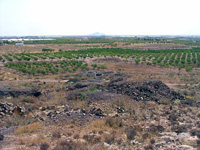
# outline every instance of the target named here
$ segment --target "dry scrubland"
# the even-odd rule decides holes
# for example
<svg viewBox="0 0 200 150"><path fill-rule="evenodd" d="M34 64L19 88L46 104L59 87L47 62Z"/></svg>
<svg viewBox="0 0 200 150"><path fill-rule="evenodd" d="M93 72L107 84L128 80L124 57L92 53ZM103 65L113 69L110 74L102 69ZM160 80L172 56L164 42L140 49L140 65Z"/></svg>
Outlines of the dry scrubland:
<svg viewBox="0 0 200 150"><path fill-rule="evenodd" d="M0 149L7 150L78 150L128 149L147 150L153 149L158 150L162 149L167 150L185 150L200 149L200 88L199 84L200 78L200 74L198 66L199 51L191 52L191 58L188 62L189 55L186 49L186 54L184 66L190 65L194 68L189 71L180 67L182 55L183 57L185 52L177 53L176 57L170 54L167 67L157 63L153 64L153 60L164 62L168 56L163 54L163 59L161 60L162 55L158 56L154 55L149 59L150 55L135 55L130 58L115 56L89 56L72 59L65 57L60 57L59 53L57 54L42 52L43 48L55 49L58 53L60 49L64 50L92 48L91 44L48 44L41 45L26 45L22 47L18 47L9 45L0 46L0 51L4 54L13 58L12 61L7 60L2 56L5 61L0 63ZM27 63L24 69L33 68L34 62L48 62L40 68L41 70L49 67L54 69L43 72L24 72L18 68L6 67L5 64L14 63ZM173 46L169 48L192 48L189 46L170 44L138 44L121 47L119 42L118 47L128 48L135 47L138 49L159 49ZM17 60L14 55L21 52L42 53L45 59L39 58L41 55L32 55L30 60L23 60L24 57L17 55L17 58L22 57L22 60ZM176 60L179 55L179 61L175 67L175 61L170 66L170 58L173 56ZM35 61L34 57L38 57ZM137 58L141 59L137 62Z"/></svg>

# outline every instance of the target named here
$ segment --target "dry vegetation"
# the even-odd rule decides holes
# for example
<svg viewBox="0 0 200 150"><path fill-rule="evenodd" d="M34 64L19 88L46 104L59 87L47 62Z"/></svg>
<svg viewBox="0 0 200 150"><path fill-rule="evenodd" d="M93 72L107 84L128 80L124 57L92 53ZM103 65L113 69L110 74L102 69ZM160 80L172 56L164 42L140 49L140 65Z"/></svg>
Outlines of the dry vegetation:
<svg viewBox="0 0 200 150"><path fill-rule="evenodd" d="M199 101L200 95L199 83L200 79L200 75L198 69L187 72L183 69L179 70L175 68L164 68L154 65L148 66L145 64L136 64L129 61L128 62L118 59L113 62L108 58L94 58L85 60L89 66L95 63L99 65L106 64L107 69L99 69L93 68L92 72L103 74L102 76L87 75L87 71L78 71L70 73L60 73L36 76L32 75L24 74L8 69L4 67L0 67L0 86L3 88L8 87L8 92L14 88L11 95L5 95L0 97L0 149L33 150L65 150L70 149L75 150L132 149L137 149L146 150L153 149L157 150L162 149L166 150L170 149L174 150L199 149L200 145L199 139L200 137L200 105ZM184 96L187 100L188 104L183 102L179 99L172 100L168 98L159 99L159 103L155 101L137 101L126 94L116 93L112 93L106 88L110 82L118 78L122 78L128 81L138 81L156 79L161 81ZM30 45L22 47L18 47L7 45L0 47L0 52L3 48L5 52L13 52L10 50L16 50L16 52L21 52L28 51L37 52L44 48L53 48L57 50L61 49L66 50L80 48L80 45L66 44L64 45ZM25 95L26 93L16 97L16 90L23 90L29 88L36 89L41 92L41 96Z"/></svg>

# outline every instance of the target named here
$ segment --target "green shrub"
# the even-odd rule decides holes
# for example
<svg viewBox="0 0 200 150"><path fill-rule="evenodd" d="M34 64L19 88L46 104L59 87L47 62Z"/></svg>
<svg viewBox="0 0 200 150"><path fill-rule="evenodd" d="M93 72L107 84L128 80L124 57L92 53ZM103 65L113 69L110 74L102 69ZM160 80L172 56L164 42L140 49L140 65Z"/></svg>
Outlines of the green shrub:
<svg viewBox="0 0 200 150"><path fill-rule="evenodd" d="M97 68L97 64L93 64L91 65L93 68Z"/></svg>
<svg viewBox="0 0 200 150"><path fill-rule="evenodd" d="M186 71L189 72L193 70L193 66L191 65L187 66L186 67Z"/></svg>
<svg viewBox="0 0 200 150"><path fill-rule="evenodd" d="M140 60L141 59L135 59L135 63L138 64L139 64Z"/></svg>
<svg viewBox="0 0 200 150"><path fill-rule="evenodd" d="M87 96L86 93L81 93L80 98L83 100L85 100Z"/></svg>
<svg viewBox="0 0 200 150"><path fill-rule="evenodd" d="M51 52L55 50L53 49L45 48L41 50L44 52Z"/></svg>
<svg viewBox="0 0 200 150"><path fill-rule="evenodd" d="M147 62L147 65L152 65L152 63L151 62Z"/></svg>

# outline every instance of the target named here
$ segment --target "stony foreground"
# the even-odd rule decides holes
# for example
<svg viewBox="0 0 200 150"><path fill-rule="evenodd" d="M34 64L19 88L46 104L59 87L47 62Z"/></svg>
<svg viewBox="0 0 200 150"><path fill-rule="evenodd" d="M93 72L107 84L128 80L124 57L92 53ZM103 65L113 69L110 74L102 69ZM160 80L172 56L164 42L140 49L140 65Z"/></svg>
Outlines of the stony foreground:
<svg viewBox="0 0 200 150"><path fill-rule="evenodd" d="M39 89L35 92L41 93L34 95L35 90L20 90L20 88L16 90L1 88L1 95L4 102L0 102L0 117L1 121L0 138L0 149L33 150L46 150L89 149L135 149L146 150L153 149L158 150L162 149L167 150L193 150L200 148L200 119L199 108L196 102L172 90L165 84L158 80L132 81L127 80L125 76L121 75L109 76L110 80L108 83L100 79L90 80L71 80L63 85L64 86L41 91ZM42 87L47 86L51 87L47 83L43 83Z"/></svg>

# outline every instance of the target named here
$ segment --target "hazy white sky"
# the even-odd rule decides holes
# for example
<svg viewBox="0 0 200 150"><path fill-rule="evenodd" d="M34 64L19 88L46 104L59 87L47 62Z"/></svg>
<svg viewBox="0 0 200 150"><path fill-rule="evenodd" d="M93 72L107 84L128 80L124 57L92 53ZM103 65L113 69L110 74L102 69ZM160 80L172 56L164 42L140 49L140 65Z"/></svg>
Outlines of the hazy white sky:
<svg viewBox="0 0 200 150"><path fill-rule="evenodd" d="M110 35L200 35L200 0L0 0L0 36L6 36L15 35L19 36L26 35L85 35L97 32L104 33Z"/></svg>

